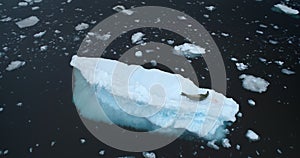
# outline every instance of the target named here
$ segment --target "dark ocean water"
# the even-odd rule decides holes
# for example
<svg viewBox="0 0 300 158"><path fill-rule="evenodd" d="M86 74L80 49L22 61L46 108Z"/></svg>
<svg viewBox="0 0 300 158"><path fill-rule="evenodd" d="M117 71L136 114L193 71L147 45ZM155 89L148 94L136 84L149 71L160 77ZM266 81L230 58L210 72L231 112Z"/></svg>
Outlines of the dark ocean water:
<svg viewBox="0 0 300 158"><path fill-rule="evenodd" d="M198 157L262 157L266 158L275 157L294 158L299 157L299 103L297 99L299 86L300 40L299 18L272 11L271 7L281 1L230 1L147 1L73 0L70 4L62 0L44 0L29 6L19 7L17 0L0 0L0 19L11 17L11 21L4 22L0 20L0 109L0 147L1 157L108 157L128 156L142 157L142 153L130 153L112 148L102 143L92 136L82 123L74 105L72 101L72 69L69 65L71 58L77 51L88 30L76 31L75 26L82 22L88 23L90 29L105 18L115 13L111 8L117 4L121 4L127 7L134 7L152 5L170 7L186 13L196 19L211 33L221 52L225 63L228 80L227 96L232 97L240 104L240 110L243 115L228 129L233 129L228 137L232 146L229 150L222 147L218 151L205 146L206 142L198 141L188 141L179 139L160 149L153 151L157 157L183 157L187 158ZM256 93L245 90L239 77L242 73L255 75L263 78L271 83L266 93ZM193 59L192 63L197 72L202 87L210 87L210 80L203 61ZM21 29L14 23L32 15L37 16L40 20L35 26ZM148 39L153 41L166 37L175 39L175 44L180 44L185 40L169 32L148 30L149 34L155 31L159 36ZM12 60L19 60L26 61L26 66L10 72L4 70ZM262 138L256 142L249 142L245 135L247 129L253 129ZM249 69L242 71L237 70L234 62L229 59L233 57L249 65ZM110 47L120 51L124 49L126 42L116 42ZM293 75L288 75L281 73L281 68L289 68L297 73ZM284 2L299 10L300 3L296 1ZM46 34L41 38L33 38L33 34L46 30ZM253 99L256 103L255 107L248 106L247 99ZM216 10L210 11L204 8L211 5L215 6ZM48 49L44 51L39 50L42 45L47 45ZM105 150L105 156L99 156L99 150ZM31 11L32 6L40 6L39 10ZM268 40L276 40L279 44L270 44ZM274 61L284 61L283 65L278 65ZM221 36L222 32L229 33L228 37ZM259 57L267 59L266 63L260 61ZM241 146L240 150L235 149L236 144ZM79 139L85 139L86 143L81 143ZM263 34L257 34L257 30L263 31ZM23 106L16 106L20 101ZM282 154L277 153L277 149L281 150ZM54 33L56 29L62 33ZM3 156L4 150L9 152ZM25 39L19 36L26 35ZM51 142L56 142L52 147ZM205 149L199 147L204 145ZM201 79L204 75L205 79Z"/></svg>

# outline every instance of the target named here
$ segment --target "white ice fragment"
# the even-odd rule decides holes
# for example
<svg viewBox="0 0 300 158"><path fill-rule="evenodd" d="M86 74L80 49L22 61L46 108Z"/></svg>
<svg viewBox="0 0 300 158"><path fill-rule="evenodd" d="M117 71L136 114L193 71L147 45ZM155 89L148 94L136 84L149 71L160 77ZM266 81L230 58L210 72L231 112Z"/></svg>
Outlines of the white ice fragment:
<svg viewBox="0 0 300 158"><path fill-rule="evenodd" d="M274 61L274 63L279 64L277 65L281 66L285 63L282 61Z"/></svg>
<svg viewBox="0 0 300 158"><path fill-rule="evenodd" d="M257 30L256 29L256 33L260 34L264 34L263 31Z"/></svg>
<svg viewBox="0 0 300 158"><path fill-rule="evenodd" d="M239 144L236 145L236 150L240 150L240 148L241 148Z"/></svg>
<svg viewBox="0 0 300 158"><path fill-rule="evenodd" d="M265 58L259 57L259 60L264 63L267 61Z"/></svg>
<svg viewBox="0 0 300 158"><path fill-rule="evenodd" d="M37 10L41 8L39 6L35 6L30 9L34 10L32 11Z"/></svg>
<svg viewBox="0 0 300 158"><path fill-rule="evenodd" d="M252 106L255 106L255 101L251 99L248 99L248 104Z"/></svg>
<svg viewBox="0 0 300 158"><path fill-rule="evenodd" d="M29 149L30 154L31 152L32 154L33 149L31 146Z"/></svg>
<svg viewBox="0 0 300 158"><path fill-rule="evenodd" d="M225 138L223 139L222 140L222 146L225 148L230 148L231 146L230 141L229 143L229 139Z"/></svg>
<svg viewBox="0 0 300 158"><path fill-rule="evenodd" d="M212 11L216 9L216 7L214 6L206 6L205 8L210 11Z"/></svg>
<svg viewBox="0 0 300 158"><path fill-rule="evenodd" d="M237 115L237 117L242 117L243 115L240 111Z"/></svg>
<svg viewBox="0 0 300 158"><path fill-rule="evenodd" d="M8 66L6 69L7 71L11 71L19 68L25 65L26 62L24 61L12 61Z"/></svg>
<svg viewBox="0 0 300 158"><path fill-rule="evenodd" d="M2 22L7 22L12 20L12 18L11 17L7 17L0 20Z"/></svg>
<svg viewBox="0 0 300 158"><path fill-rule="evenodd" d="M41 46L40 49L42 51L46 51L48 47L47 45L43 45L45 46Z"/></svg>
<svg viewBox="0 0 300 158"><path fill-rule="evenodd" d="M276 150L278 154L282 154L282 151L279 149Z"/></svg>
<svg viewBox="0 0 300 158"><path fill-rule="evenodd" d="M157 66L157 61L155 60L151 60L150 62L152 66Z"/></svg>
<svg viewBox="0 0 300 158"><path fill-rule="evenodd" d="M219 150L219 146L215 144L216 142L216 140L212 140L207 142L207 146L216 150Z"/></svg>
<svg viewBox="0 0 300 158"><path fill-rule="evenodd" d="M167 43L170 45L174 44L174 40L167 40Z"/></svg>
<svg viewBox="0 0 300 158"><path fill-rule="evenodd" d="M266 91L268 86L270 83L263 79L263 78L252 76L254 75L249 75L243 74L238 77L241 79L243 79L242 84L245 89L255 92L257 92L261 93Z"/></svg>
<svg viewBox="0 0 300 158"><path fill-rule="evenodd" d="M291 75L296 73L295 72L287 69L282 69L281 72L287 75Z"/></svg>
<svg viewBox="0 0 300 158"><path fill-rule="evenodd" d="M34 0L34 3L38 3L42 2L42 0Z"/></svg>
<svg viewBox="0 0 300 158"><path fill-rule="evenodd" d="M262 24L258 25L263 28L267 28L269 26Z"/></svg>
<svg viewBox="0 0 300 158"><path fill-rule="evenodd" d="M156 158L156 156L154 152L142 152L143 157L146 158Z"/></svg>
<svg viewBox="0 0 300 158"><path fill-rule="evenodd" d="M206 53L204 48L201 47L194 44L187 43L183 43L185 44L179 45L174 47L174 54L186 56L191 57L195 57Z"/></svg>
<svg viewBox="0 0 300 158"><path fill-rule="evenodd" d="M137 44L142 43L142 39L145 35L145 34L141 32L136 32L138 33L134 33L131 37L131 40L133 44Z"/></svg>
<svg viewBox="0 0 300 158"><path fill-rule="evenodd" d="M132 10L126 9L124 6L120 5L116 5L118 6L114 6L112 9L118 12L124 13L124 14L128 15L132 15L134 12Z"/></svg>
<svg viewBox="0 0 300 158"><path fill-rule="evenodd" d="M50 146L53 147L56 143L56 141L51 141Z"/></svg>
<svg viewBox="0 0 300 158"><path fill-rule="evenodd" d="M17 103L16 105L20 107L21 106L24 104L21 102Z"/></svg>
<svg viewBox="0 0 300 158"><path fill-rule="evenodd" d="M33 26L39 22L39 19L35 16L31 16L29 17L24 19L17 22L16 21L16 25L20 28L24 28Z"/></svg>
<svg viewBox="0 0 300 158"><path fill-rule="evenodd" d="M242 71L248 69L248 66L243 63L236 63L236 66L239 71Z"/></svg>
<svg viewBox="0 0 300 158"><path fill-rule="evenodd" d="M71 0L67 0L67 3L71 3L73 1Z"/></svg>
<svg viewBox="0 0 300 158"><path fill-rule="evenodd" d="M38 38L42 37L46 32L46 31L47 30L43 31L37 33L33 35L33 37Z"/></svg>
<svg viewBox="0 0 300 158"><path fill-rule="evenodd" d="M7 155L9 151L8 149L7 149L3 151L3 155Z"/></svg>
<svg viewBox="0 0 300 158"><path fill-rule="evenodd" d="M279 43L279 42L271 39L270 38L269 43L275 45Z"/></svg>
<svg viewBox="0 0 300 158"><path fill-rule="evenodd" d="M1 112L5 109L3 107L0 107L0 112Z"/></svg>
<svg viewBox="0 0 300 158"><path fill-rule="evenodd" d="M186 17L184 16L178 16L176 17L180 20L186 20Z"/></svg>
<svg viewBox="0 0 300 158"><path fill-rule="evenodd" d="M228 37L230 35L227 33L222 32L221 35L225 37Z"/></svg>
<svg viewBox="0 0 300 158"><path fill-rule="evenodd" d="M26 2L19 2L18 5L21 6L27 6L29 4Z"/></svg>
<svg viewBox="0 0 300 158"><path fill-rule="evenodd" d="M284 4L277 4L273 6L279 9L283 12L287 14L296 15L300 12L299 11L288 6Z"/></svg>
<svg viewBox="0 0 300 158"><path fill-rule="evenodd" d="M142 57L143 54L142 51L137 51L136 53L135 51L135 56L138 57Z"/></svg>
<svg viewBox="0 0 300 158"><path fill-rule="evenodd" d="M60 30L56 30L55 29L54 33L58 34L62 32Z"/></svg>
<svg viewBox="0 0 300 158"><path fill-rule="evenodd" d="M246 134L246 137L251 141L258 141L260 138L253 130L249 129Z"/></svg>
<svg viewBox="0 0 300 158"><path fill-rule="evenodd" d="M84 30L89 28L89 24L83 23L78 24L75 28L75 30L79 31Z"/></svg>
<svg viewBox="0 0 300 158"><path fill-rule="evenodd" d="M238 59L233 57L232 56L231 61L238 61Z"/></svg>
<svg viewBox="0 0 300 158"><path fill-rule="evenodd" d="M97 36L96 34L96 38L100 40L104 41L108 40L111 36L110 32L107 33L102 35L98 34Z"/></svg>
<svg viewBox="0 0 300 158"><path fill-rule="evenodd" d="M99 153L99 155L103 156L105 154L105 150L100 150Z"/></svg>
<svg viewBox="0 0 300 158"><path fill-rule="evenodd" d="M81 138L80 141L83 145L86 141L84 138Z"/></svg>

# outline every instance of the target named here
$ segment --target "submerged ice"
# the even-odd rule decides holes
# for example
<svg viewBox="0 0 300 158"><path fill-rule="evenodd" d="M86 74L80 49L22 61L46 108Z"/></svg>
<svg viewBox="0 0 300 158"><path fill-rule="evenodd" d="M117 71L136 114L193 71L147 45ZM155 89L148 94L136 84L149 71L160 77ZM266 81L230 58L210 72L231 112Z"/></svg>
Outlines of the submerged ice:
<svg viewBox="0 0 300 158"><path fill-rule="evenodd" d="M181 75L168 73L157 69L146 69L137 65L128 65L119 61L101 58L92 58L73 56L72 60L70 64L74 67L74 83L73 100L81 116L94 121L108 123L106 116L113 122L119 125L142 130L150 130L162 128L170 135L178 129L184 129L197 136L209 139L218 139L224 136L225 122L229 121L233 122L236 120L235 115L238 112L239 106L234 100L212 90L198 87L190 80L183 77ZM188 97L181 95L182 92L189 94L204 94L209 91L208 97L201 101L189 99Z"/></svg>

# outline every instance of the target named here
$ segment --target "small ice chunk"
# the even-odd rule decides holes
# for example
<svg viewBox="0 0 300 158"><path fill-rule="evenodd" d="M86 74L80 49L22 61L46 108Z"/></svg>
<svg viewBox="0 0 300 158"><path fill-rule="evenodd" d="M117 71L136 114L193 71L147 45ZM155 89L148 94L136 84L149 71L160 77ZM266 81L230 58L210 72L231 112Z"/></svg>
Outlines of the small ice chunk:
<svg viewBox="0 0 300 158"><path fill-rule="evenodd" d="M7 71L11 71L19 68L25 65L26 62L24 61L12 61L8 66L6 69Z"/></svg>
<svg viewBox="0 0 300 158"><path fill-rule="evenodd" d="M170 45L174 44L174 40L167 40L167 43Z"/></svg>
<svg viewBox="0 0 300 158"><path fill-rule="evenodd" d="M255 106L255 101L251 99L249 99L248 102L249 105L254 106Z"/></svg>
<svg viewBox="0 0 300 158"><path fill-rule="evenodd" d="M118 12L121 12L127 15L132 15L133 13L133 11L125 8L125 7L121 5L116 5L118 6L114 6L112 9Z"/></svg>
<svg viewBox="0 0 300 158"><path fill-rule="evenodd" d="M243 115L240 111L237 115L237 117L242 117Z"/></svg>
<svg viewBox="0 0 300 158"><path fill-rule="evenodd" d="M261 34L263 34L263 31L257 30L256 29L256 33Z"/></svg>
<svg viewBox="0 0 300 158"><path fill-rule="evenodd" d="M9 151L7 150L9 149L7 149L3 151L3 155L7 155Z"/></svg>
<svg viewBox="0 0 300 158"><path fill-rule="evenodd" d="M81 138L80 141L83 145L86 141L85 139Z"/></svg>
<svg viewBox="0 0 300 158"><path fill-rule="evenodd" d="M136 53L135 51L135 56L138 57L142 57L143 54L142 51L137 51Z"/></svg>
<svg viewBox="0 0 300 158"><path fill-rule="evenodd" d="M57 143L55 141L51 141L50 146L52 147Z"/></svg>
<svg viewBox="0 0 300 158"><path fill-rule="evenodd" d="M196 56L200 56L198 55L204 54L206 53L204 48L201 47L194 44L187 43L183 43L185 44L179 45L174 47L174 54L187 56L191 57Z"/></svg>
<svg viewBox="0 0 300 158"><path fill-rule="evenodd" d="M240 148L241 148L239 144L236 145L236 150L240 150Z"/></svg>
<svg viewBox="0 0 300 158"><path fill-rule="evenodd" d="M73 1L71 0L67 0L67 3L71 3Z"/></svg>
<svg viewBox="0 0 300 158"><path fill-rule="evenodd" d="M219 150L219 146L215 144L216 142L216 140L212 140L208 142L207 141L207 146L216 150Z"/></svg>
<svg viewBox="0 0 300 158"><path fill-rule="evenodd" d="M21 102L17 103L16 105L20 107L21 106L24 104Z"/></svg>
<svg viewBox="0 0 300 158"><path fill-rule="evenodd" d="M283 61L275 61L273 62L277 64L281 66L285 63Z"/></svg>
<svg viewBox="0 0 300 158"><path fill-rule="evenodd" d="M96 38L100 40L104 41L108 40L111 36L110 32L107 33L102 35L96 35Z"/></svg>
<svg viewBox="0 0 300 158"><path fill-rule="evenodd" d="M39 6L35 6L30 9L34 10L32 11L37 10L41 8Z"/></svg>
<svg viewBox="0 0 300 158"><path fill-rule="evenodd" d="M56 30L55 29L54 33L58 34L62 32L60 30Z"/></svg>
<svg viewBox="0 0 300 158"><path fill-rule="evenodd" d="M248 66L243 63L236 63L236 66L239 71L242 71L248 69Z"/></svg>
<svg viewBox="0 0 300 158"><path fill-rule="evenodd" d="M230 35L227 33L222 32L221 35L225 37L228 37Z"/></svg>
<svg viewBox="0 0 300 158"><path fill-rule="evenodd" d="M233 57L232 56L231 61L238 61L238 59Z"/></svg>
<svg viewBox="0 0 300 158"><path fill-rule="evenodd" d="M21 6L27 6L29 4L26 2L19 2L18 5Z"/></svg>
<svg viewBox="0 0 300 158"><path fill-rule="evenodd" d="M24 19L17 22L16 21L16 25L20 28L30 27L33 26L39 22L39 19L35 16L31 16L29 17Z"/></svg>
<svg viewBox="0 0 300 158"><path fill-rule="evenodd" d="M42 2L42 0L34 0L34 3L38 3Z"/></svg>
<svg viewBox="0 0 300 158"><path fill-rule="evenodd" d="M278 154L282 154L282 151L279 149L276 150Z"/></svg>
<svg viewBox="0 0 300 158"><path fill-rule="evenodd" d="M288 5L282 4L277 4L273 6L276 8L277 8L283 12L287 14L296 15L300 12L299 11L290 7L286 6Z"/></svg>
<svg viewBox="0 0 300 158"><path fill-rule="evenodd" d="M32 37L38 38L42 37L46 32L46 29L45 31L39 32L33 35L35 36Z"/></svg>
<svg viewBox="0 0 300 158"><path fill-rule="evenodd" d="M142 152L143 157L146 158L156 158L156 156L154 152Z"/></svg>
<svg viewBox="0 0 300 158"><path fill-rule="evenodd" d="M100 150L99 153L99 155L103 156L105 154L105 150Z"/></svg>
<svg viewBox="0 0 300 158"><path fill-rule="evenodd" d="M0 107L0 112L1 112L5 109L3 107Z"/></svg>
<svg viewBox="0 0 300 158"><path fill-rule="evenodd" d="M41 46L40 49L42 51L46 51L48 47L47 45L43 45L45 46Z"/></svg>
<svg viewBox="0 0 300 158"><path fill-rule="evenodd" d="M229 143L229 139L225 138L222 140L222 146L225 148L230 148L231 146L230 141Z"/></svg>
<svg viewBox="0 0 300 158"><path fill-rule="evenodd" d="M266 91L268 86L270 83L263 79L263 78L252 76L254 75L249 75L243 74L238 78L243 79L243 83L242 84L245 89L255 92L257 92L261 93Z"/></svg>
<svg viewBox="0 0 300 158"><path fill-rule="evenodd" d="M184 16L178 16L176 17L180 20L186 20L186 17Z"/></svg>
<svg viewBox="0 0 300 158"><path fill-rule="evenodd" d="M33 148L31 146L29 149L30 154L31 153L33 152Z"/></svg>
<svg viewBox="0 0 300 158"><path fill-rule="evenodd" d="M259 57L259 60L264 63L267 61L265 58Z"/></svg>
<svg viewBox="0 0 300 158"><path fill-rule="evenodd" d="M142 39L145 35L145 34L141 32L138 32L136 33L131 36L131 40L133 44L137 44L142 43Z"/></svg>
<svg viewBox="0 0 300 158"><path fill-rule="evenodd" d="M12 20L12 18L11 17L7 17L0 20L2 22L7 22Z"/></svg>
<svg viewBox="0 0 300 158"><path fill-rule="evenodd" d="M75 28L75 30L79 31L84 30L89 28L89 24L83 23L78 24Z"/></svg>
<svg viewBox="0 0 300 158"><path fill-rule="evenodd" d="M270 38L269 43L275 45L279 43L279 42L271 39Z"/></svg>
<svg viewBox="0 0 300 158"><path fill-rule="evenodd" d="M210 11L212 11L216 9L216 7L214 6L206 6L205 8Z"/></svg>
<svg viewBox="0 0 300 158"><path fill-rule="evenodd" d="M296 73L295 72L287 69L282 69L281 72L287 75L291 75Z"/></svg>
<svg viewBox="0 0 300 158"><path fill-rule="evenodd" d="M251 141L258 141L260 138L254 131L249 129L246 134L246 137Z"/></svg>

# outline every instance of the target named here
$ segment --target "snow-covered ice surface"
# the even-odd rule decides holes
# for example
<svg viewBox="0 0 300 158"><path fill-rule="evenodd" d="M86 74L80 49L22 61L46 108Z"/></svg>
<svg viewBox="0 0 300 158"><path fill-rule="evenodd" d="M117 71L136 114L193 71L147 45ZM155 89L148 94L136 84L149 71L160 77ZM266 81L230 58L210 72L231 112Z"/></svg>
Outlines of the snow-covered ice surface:
<svg viewBox="0 0 300 158"><path fill-rule="evenodd" d="M299 11L288 6L284 4L277 4L273 6L279 9L283 12L287 14L295 15L299 14Z"/></svg>
<svg viewBox="0 0 300 158"><path fill-rule="evenodd" d="M254 130L249 129L246 134L246 137L251 141L258 141L260 138L258 134L253 131Z"/></svg>
<svg viewBox="0 0 300 158"><path fill-rule="evenodd" d="M19 68L25 65L26 62L24 61L12 61L7 67L6 69L7 71L11 71Z"/></svg>
<svg viewBox="0 0 300 158"><path fill-rule="evenodd" d="M133 44L139 44L143 43L143 40L142 40L145 35L145 34L141 32L136 32L138 33L134 33L131 37L131 40Z"/></svg>
<svg viewBox="0 0 300 158"><path fill-rule="evenodd" d="M237 103L231 98L227 98L221 94L209 89L199 88L189 80L179 75L172 74L155 69L148 70L136 65L127 65L118 61L100 58L89 58L73 56L71 63L73 67L79 70L75 75L76 81L75 85L74 100L76 106L82 116L95 121L104 121L103 116L96 107L89 103L90 98L83 98L84 94L94 90L100 105L104 109L114 109L109 113L114 114L113 118L117 120L117 124L143 130L145 128L149 130L153 127L142 122L149 121L152 125L171 130L176 131L177 128L182 128L200 137L211 139L220 139L217 128L223 128L224 122L229 121L233 122L236 120L235 115L238 111L239 107ZM162 85L166 96L164 105L160 111L153 115L147 116L147 112L155 110L159 103L151 102L150 93L151 86L157 84ZM205 93L209 91L209 97L202 101L194 101L180 95L183 92L189 94ZM131 115L127 115L119 109L118 103L114 98L122 98L128 102L124 106L129 110ZM85 82L81 80L80 73L90 86L90 90L85 90L78 88L85 85L77 85ZM208 112L211 107L221 110L220 115L212 115ZM127 74L134 69L134 74L132 75L128 85L123 76ZM187 125L185 118L195 112L196 117L191 120L191 124ZM179 107L183 107L185 112L184 116L176 116ZM139 120L142 118L134 116L144 114L144 120ZM145 107L142 110L136 110L139 106ZM125 90L127 86L129 87L130 94ZM117 69L123 73L113 73ZM128 122L141 122L138 124L131 124ZM208 117L212 121L205 122ZM212 126L209 130L204 128ZM112 82L113 79L118 79L114 82ZM194 107L196 111L191 111ZM156 98L160 100L164 98Z"/></svg>
<svg viewBox="0 0 300 158"><path fill-rule="evenodd" d="M194 44L187 43L183 43L185 44L175 46L174 49L174 53L178 55L182 55L188 57L196 57L206 53L204 48L201 47Z"/></svg>
<svg viewBox="0 0 300 158"><path fill-rule="evenodd" d="M261 93L267 91L267 87L268 87L270 83L262 78L253 76L254 75L249 75L243 74L238 78L242 79L242 85L245 89L255 92Z"/></svg>
<svg viewBox="0 0 300 158"><path fill-rule="evenodd" d="M24 28L33 26L39 22L39 21L38 17L34 16L30 16L30 17L24 19L20 21L16 22L16 25L20 28Z"/></svg>

